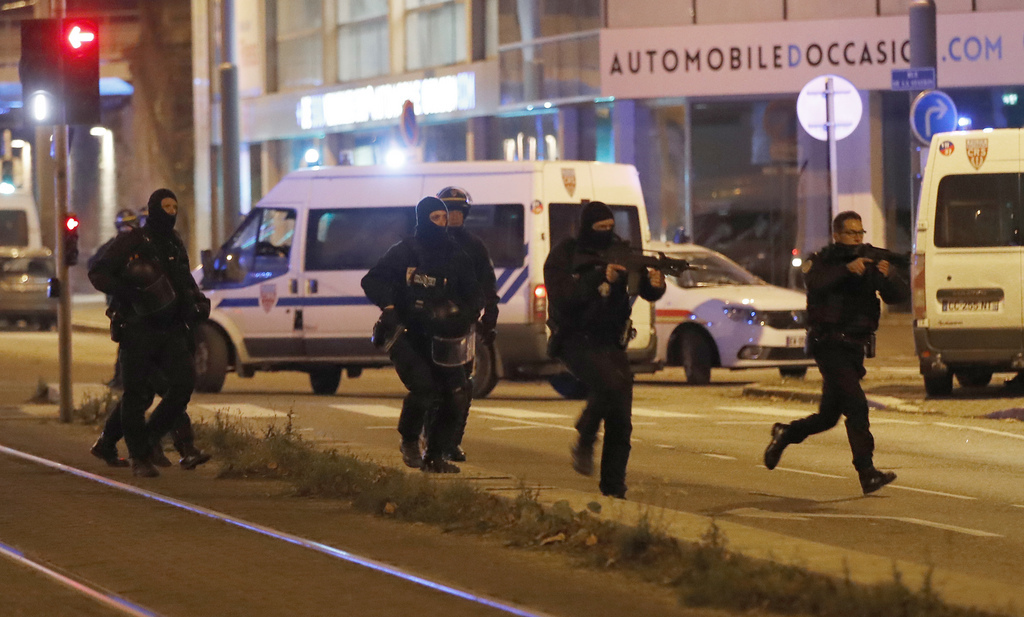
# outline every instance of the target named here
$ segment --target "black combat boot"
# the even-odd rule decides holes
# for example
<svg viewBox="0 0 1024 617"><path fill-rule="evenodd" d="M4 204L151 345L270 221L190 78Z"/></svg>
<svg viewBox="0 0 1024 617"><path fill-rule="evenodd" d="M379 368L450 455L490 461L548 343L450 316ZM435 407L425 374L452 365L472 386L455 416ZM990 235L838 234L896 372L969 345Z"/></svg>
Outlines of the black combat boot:
<svg viewBox="0 0 1024 617"><path fill-rule="evenodd" d="M460 473L460 468L456 465L444 459L443 456L429 456L423 460L421 470L428 473L439 473L443 474Z"/></svg>
<svg viewBox="0 0 1024 617"><path fill-rule="evenodd" d="M94 456L104 461L108 466L124 468L130 465L129 461L119 456L116 445L108 442L102 434L90 449L90 453Z"/></svg>
<svg viewBox="0 0 1024 617"><path fill-rule="evenodd" d="M585 476L592 476L594 473L594 459L593 461L594 451L593 444L585 444L579 439L571 448L572 467L578 473Z"/></svg>
<svg viewBox="0 0 1024 617"><path fill-rule="evenodd" d="M162 444L158 439L153 445L153 450L150 461L153 465L166 468L172 466L172 462L167 457L164 452Z"/></svg>
<svg viewBox="0 0 1024 617"><path fill-rule="evenodd" d="M898 477L893 471L882 471L872 468L867 470L859 472L860 483L864 494L866 495L874 492L894 481Z"/></svg>
<svg viewBox="0 0 1024 617"><path fill-rule="evenodd" d="M130 463L133 476L151 478L161 475L151 461L137 458L132 458Z"/></svg>
<svg viewBox="0 0 1024 617"><path fill-rule="evenodd" d="M400 451L402 455L403 463L410 468L419 469L423 467L423 460L419 440L402 440L400 447Z"/></svg>
<svg viewBox="0 0 1024 617"><path fill-rule="evenodd" d="M771 430L771 440L764 453L764 464L767 469L772 470L776 467L786 446L790 443L786 434L788 428L788 424L779 423L775 423Z"/></svg>

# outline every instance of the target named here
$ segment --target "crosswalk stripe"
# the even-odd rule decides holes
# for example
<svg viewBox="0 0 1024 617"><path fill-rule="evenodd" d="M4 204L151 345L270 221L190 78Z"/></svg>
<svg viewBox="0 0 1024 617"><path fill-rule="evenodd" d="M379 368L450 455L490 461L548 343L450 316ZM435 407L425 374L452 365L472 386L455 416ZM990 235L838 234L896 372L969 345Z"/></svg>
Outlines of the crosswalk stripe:
<svg viewBox="0 0 1024 617"><path fill-rule="evenodd" d="M555 419L569 417L563 414L558 414L521 409L517 408L497 407L482 407L473 405L469 411L510 418L531 419Z"/></svg>
<svg viewBox="0 0 1024 617"><path fill-rule="evenodd" d="M703 418L701 414L682 412L665 411L654 409L639 407L633 407L632 412L632 416L654 418Z"/></svg>
<svg viewBox="0 0 1024 617"><path fill-rule="evenodd" d="M246 403L223 403L219 404L203 404L197 406L213 413L219 413L228 416L246 418L280 418L287 417L287 413L259 406Z"/></svg>
<svg viewBox="0 0 1024 617"><path fill-rule="evenodd" d="M761 406L721 406L716 409L726 411L776 417L789 417L798 418L808 415L808 411L788 408Z"/></svg>
<svg viewBox="0 0 1024 617"><path fill-rule="evenodd" d="M399 418L401 412L400 408L384 405L347 403L345 404L335 404L331 405L332 408L344 411L348 411L364 415L380 418Z"/></svg>

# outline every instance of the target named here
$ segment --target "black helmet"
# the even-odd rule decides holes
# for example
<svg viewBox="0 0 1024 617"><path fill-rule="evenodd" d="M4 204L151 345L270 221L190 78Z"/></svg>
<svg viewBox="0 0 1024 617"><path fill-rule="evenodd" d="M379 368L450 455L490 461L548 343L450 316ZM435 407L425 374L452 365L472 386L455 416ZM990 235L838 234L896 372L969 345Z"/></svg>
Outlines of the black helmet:
<svg viewBox="0 0 1024 617"><path fill-rule="evenodd" d="M115 226L118 232L129 231L123 228L137 228L139 225L139 220L134 211L130 209L122 209L115 215Z"/></svg>
<svg viewBox="0 0 1024 617"><path fill-rule="evenodd" d="M472 203L470 195L466 190L459 187L452 186L448 186L439 191L436 196L444 202L449 211L453 210L457 210L462 212L465 217Z"/></svg>
<svg viewBox="0 0 1024 617"><path fill-rule="evenodd" d="M129 261L124 272L124 277L126 281L133 289L131 300L134 309L139 316L164 316L173 306L176 299L176 294L173 287L168 278L157 263L146 255L135 255Z"/></svg>

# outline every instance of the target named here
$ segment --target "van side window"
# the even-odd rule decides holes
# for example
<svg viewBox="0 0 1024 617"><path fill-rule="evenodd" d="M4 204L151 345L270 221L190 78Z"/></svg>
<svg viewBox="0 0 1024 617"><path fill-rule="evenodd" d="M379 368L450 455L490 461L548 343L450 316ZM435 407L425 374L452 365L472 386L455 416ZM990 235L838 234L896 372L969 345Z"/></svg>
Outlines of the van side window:
<svg viewBox="0 0 1024 617"><path fill-rule="evenodd" d="M937 197L934 244L938 247L981 247L1016 246L1021 244L1021 210L1020 175L1012 173L978 174L952 175L943 177L939 184Z"/></svg>
<svg viewBox="0 0 1024 617"><path fill-rule="evenodd" d="M296 210L276 208L255 208L225 244L214 261L214 270L219 286L243 286L285 274L288 270L290 253L294 233Z"/></svg>
<svg viewBox="0 0 1024 617"><path fill-rule="evenodd" d="M518 268L523 266L526 256L526 246L524 236L524 208L522 204L473 204L464 223L466 229L481 239L488 251L492 262L495 268Z"/></svg>
<svg viewBox="0 0 1024 617"><path fill-rule="evenodd" d="M376 207L311 210L309 214L305 271L346 270L368 270L385 254L390 247L402 239L413 235L415 227L415 211L413 207Z"/></svg>
<svg viewBox="0 0 1024 617"><path fill-rule="evenodd" d="M26 215L24 212L16 210L0 210L0 246L29 246L29 241L28 224Z"/></svg>
<svg viewBox="0 0 1024 617"><path fill-rule="evenodd" d="M569 237L578 237L579 218L582 208L582 204L551 203L549 209L550 246L553 247L563 240ZM613 212L615 223L615 233L621 238L628 241L632 247L638 248L642 246L641 239L641 233L637 206L607 204Z"/></svg>

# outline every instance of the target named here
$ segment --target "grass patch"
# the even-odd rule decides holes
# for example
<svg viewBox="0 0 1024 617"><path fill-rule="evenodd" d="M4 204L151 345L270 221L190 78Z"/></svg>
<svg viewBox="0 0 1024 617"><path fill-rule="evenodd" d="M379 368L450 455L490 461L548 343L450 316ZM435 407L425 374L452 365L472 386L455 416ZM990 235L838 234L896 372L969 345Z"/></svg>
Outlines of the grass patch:
<svg viewBox="0 0 1024 617"><path fill-rule="evenodd" d="M72 421L78 423L88 425L95 425L104 422L109 413L117 406L120 401L120 396L112 390L106 389L102 394L96 395L89 394L83 400L81 405L72 409Z"/></svg>
<svg viewBox="0 0 1024 617"><path fill-rule="evenodd" d="M892 581L875 585L856 584L848 577L836 578L769 561L750 558L730 550L722 530L713 523L699 542L682 542L666 534L663 527L645 512L634 526L600 519L601 504L594 502L577 512L565 500L544 508L535 492L523 487L514 499L494 496L462 480L447 478L439 482L424 474L409 473L336 450L322 450L293 432L290 415L286 425L257 431L219 416L212 423L195 425L202 447L215 453L222 477L280 479L289 483L297 495L346 499L355 509L380 516L439 525L447 530L489 534L503 539L507 545L562 552L591 567L620 570L678 590L680 601L688 606L826 617L990 617L993 613L949 605L934 592L929 576L920 590L910 589L894 569Z"/></svg>

